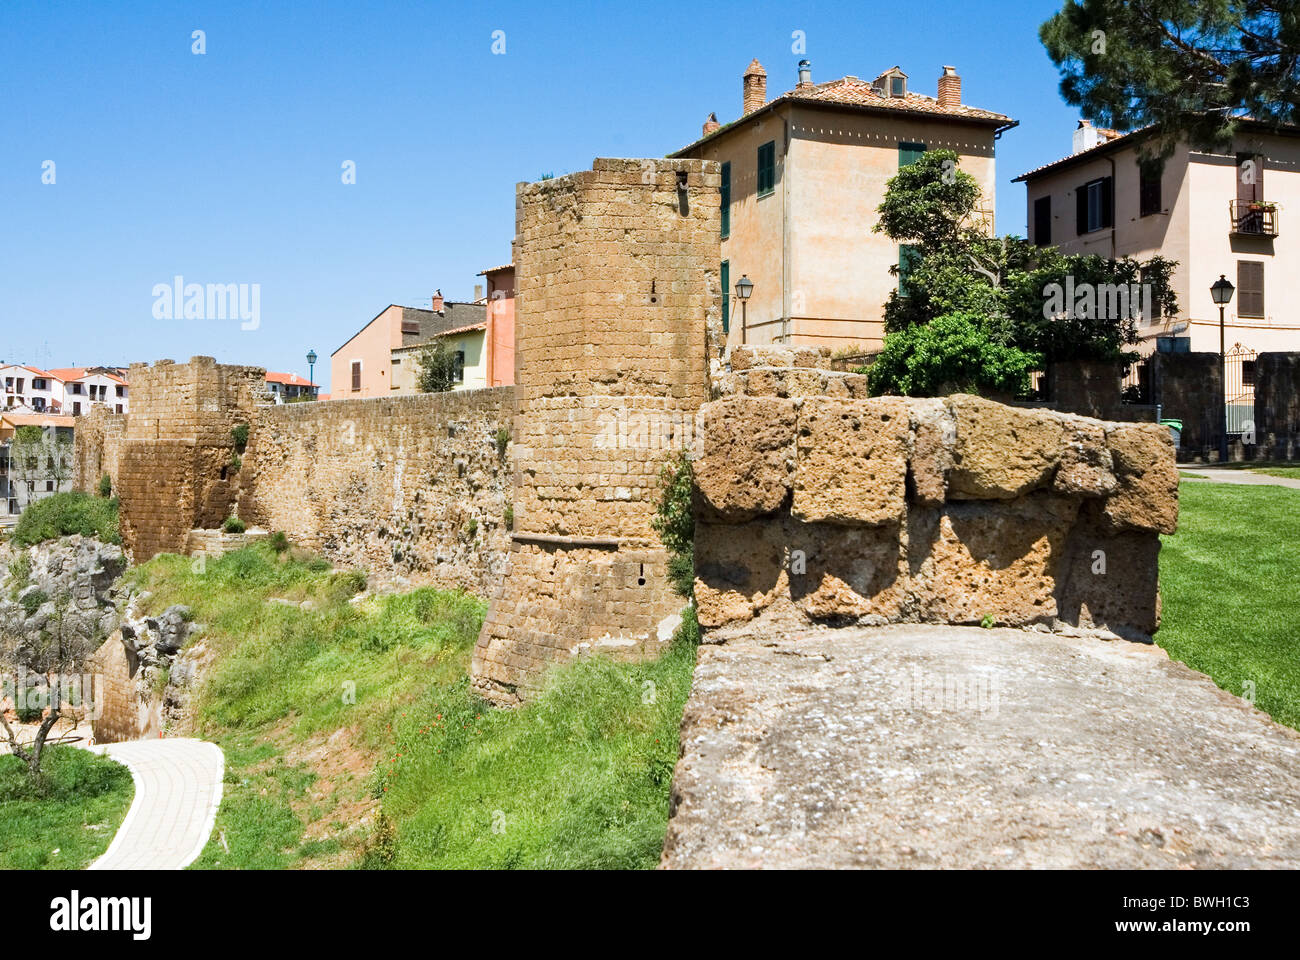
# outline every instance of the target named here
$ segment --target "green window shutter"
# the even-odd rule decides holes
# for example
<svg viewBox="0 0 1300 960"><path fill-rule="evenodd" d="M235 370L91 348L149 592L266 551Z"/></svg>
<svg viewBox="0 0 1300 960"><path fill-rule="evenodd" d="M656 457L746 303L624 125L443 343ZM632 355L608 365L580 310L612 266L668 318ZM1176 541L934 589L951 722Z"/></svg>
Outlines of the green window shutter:
<svg viewBox="0 0 1300 960"><path fill-rule="evenodd" d="M899 247L898 275L899 283L898 290L901 297L908 297L907 280L920 256L919 248L913 245L904 244Z"/></svg>
<svg viewBox="0 0 1300 960"><path fill-rule="evenodd" d="M758 147L757 158L757 193L760 197L770 194L774 191L775 177L775 141L770 141Z"/></svg>
<svg viewBox="0 0 1300 960"><path fill-rule="evenodd" d="M721 235L724 239L729 236L730 228L731 176L731 162L724 162L721 167Z"/></svg>
<svg viewBox="0 0 1300 960"><path fill-rule="evenodd" d="M909 165L916 161L926 150L926 145L923 143L905 142L899 142L899 167L901 168Z"/></svg>
<svg viewBox="0 0 1300 960"><path fill-rule="evenodd" d="M720 271L720 277L722 292L722 323L724 336L729 332L730 300L729 261L722 261Z"/></svg>

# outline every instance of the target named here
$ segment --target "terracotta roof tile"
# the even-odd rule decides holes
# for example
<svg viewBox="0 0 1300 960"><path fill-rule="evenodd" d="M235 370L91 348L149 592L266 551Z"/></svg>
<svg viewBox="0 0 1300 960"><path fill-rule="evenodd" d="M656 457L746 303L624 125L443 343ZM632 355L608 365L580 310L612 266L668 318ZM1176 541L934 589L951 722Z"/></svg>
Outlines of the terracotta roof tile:
<svg viewBox="0 0 1300 960"><path fill-rule="evenodd" d="M1002 114L963 104L952 107L941 106L937 99L910 91L903 97L884 96L869 82L853 76L846 77L802 89L796 88L781 95L780 99L799 101L826 102L899 110L909 112L920 112L984 120L1010 122L1011 118Z"/></svg>

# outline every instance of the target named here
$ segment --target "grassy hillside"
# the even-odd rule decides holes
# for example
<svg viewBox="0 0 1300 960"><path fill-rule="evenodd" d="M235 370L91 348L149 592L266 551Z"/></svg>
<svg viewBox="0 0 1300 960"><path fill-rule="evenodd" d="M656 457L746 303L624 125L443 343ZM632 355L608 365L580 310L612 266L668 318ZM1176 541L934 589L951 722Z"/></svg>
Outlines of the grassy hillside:
<svg viewBox="0 0 1300 960"><path fill-rule="evenodd" d="M677 733L694 663L694 630L655 663L632 665L593 659L554 670L544 694L522 709L492 709L469 690L467 670L486 605L468 594L427 589L351 602L362 581L353 573L331 573L323 561L258 544L195 569L189 558L160 556L135 572L154 612L176 602L190 606L207 644L219 654L196 710L196 734L220 743L228 759L225 794L213 836L197 868L374 867L649 867L656 864L667 819L669 781L677 753Z"/></svg>

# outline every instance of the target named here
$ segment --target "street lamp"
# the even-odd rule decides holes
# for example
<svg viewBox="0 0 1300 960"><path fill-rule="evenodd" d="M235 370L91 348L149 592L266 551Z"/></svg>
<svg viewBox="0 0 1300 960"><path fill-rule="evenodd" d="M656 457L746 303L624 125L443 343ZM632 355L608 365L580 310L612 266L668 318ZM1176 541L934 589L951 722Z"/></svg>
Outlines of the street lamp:
<svg viewBox="0 0 1300 960"><path fill-rule="evenodd" d="M742 344L747 342L747 301L752 293L754 284L747 277L747 275L742 275L741 279L736 283L735 288L736 296L740 300L742 308Z"/></svg>
<svg viewBox="0 0 1300 960"><path fill-rule="evenodd" d="M1227 396L1226 381L1227 377L1225 339L1225 306L1230 302L1235 290L1234 285L1221 274L1220 278L1211 285L1212 300L1219 306L1220 321L1221 400L1221 435L1219 449L1219 463L1226 463L1228 458L1227 426Z"/></svg>
<svg viewBox="0 0 1300 960"><path fill-rule="evenodd" d="M315 398L314 383L314 365L319 357L313 349L308 352L306 357L309 367L309 392L313 399Z"/></svg>

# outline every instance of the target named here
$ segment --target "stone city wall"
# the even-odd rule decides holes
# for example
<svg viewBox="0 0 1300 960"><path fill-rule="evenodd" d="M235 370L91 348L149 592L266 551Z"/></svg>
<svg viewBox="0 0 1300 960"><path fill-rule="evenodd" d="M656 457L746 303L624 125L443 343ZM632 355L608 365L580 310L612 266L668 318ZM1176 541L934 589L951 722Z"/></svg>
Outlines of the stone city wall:
<svg viewBox="0 0 1300 960"><path fill-rule="evenodd" d="M696 599L701 625L708 629L743 623L766 614L809 622L857 623L914 622L1095 627L1125 636L1147 637L1159 627L1157 572L1160 533L1173 533L1177 514L1177 473L1169 431L1154 424L1109 423L1067 414L1014 408L971 395L926 400L744 397L714 401L703 409L696 477Z"/></svg>
<svg viewBox="0 0 1300 960"><path fill-rule="evenodd" d="M291 541L316 549L337 565L361 568L376 574L488 594L499 582L509 542L507 519L511 506L510 449L506 442L514 408L514 388L503 387L479 390L259 407L240 475L239 516L248 524L287 534Z"/></svg>
<svg viewBox="0 0 1300 960"><path fill-rule="evenodd" d="M236 425L252 423L257 398L265 391L265 371L259 367L219 365L210 357L193 357L186 365L163 360L154 364L132 363L129 374L133 410L125 418L125 430L117 444L117 474L113 485L120 504L123 542L137 564L161 552L183 552L191 528L219 526L232 512L239 490L238 472L232 468L235 452L232 430ZM75 454L79 462L92 462L95 437L91 436L84 453ZM98 479L85 476L82 482L97 483Z"/></svg>
<svg viewBox="0 0 1300 960"><path fill-rule="evenodd" d="M708 399L709 338L720 336L720 167L714 161L597 159L591 171L517 187L515 492L516 525L505 582L494 597L472 663L473 684L482 695L499 703L516 703L547 665L595 649L631 658L655 654L671 637L683 605L666 578L666 554L650 524L658 503L660 469L685 444L697 409Z"/></svg>
<svg viewBox="0 0 1300 960"><path fill-rule="evenodd" d="M105 405L93 405L88 412L76 419L74 432L73 489L88 493L97 492L102 475L108 475L115 491L119 467L119 460L126 429L127 414L110 412Z"/></svg>

